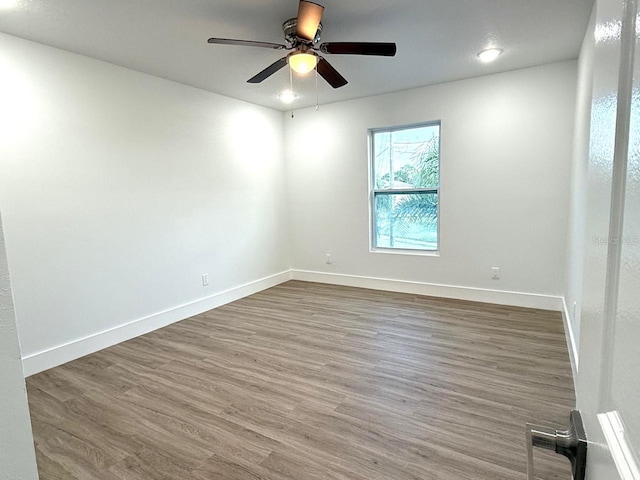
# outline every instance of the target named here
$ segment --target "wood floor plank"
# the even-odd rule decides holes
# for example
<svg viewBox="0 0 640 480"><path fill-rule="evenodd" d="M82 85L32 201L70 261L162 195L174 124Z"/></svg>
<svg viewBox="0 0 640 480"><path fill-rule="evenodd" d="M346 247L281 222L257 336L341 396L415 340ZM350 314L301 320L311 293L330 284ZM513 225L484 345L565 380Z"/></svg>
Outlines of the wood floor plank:
<svg viewBox="0 0 640 480"><path fill-rule="evenodd" d="M528 421L559 427L566 423L575 399L561 316L555 312L292 281L26 379L41 480L75 479L82 480L295 480L525 480L524 424ZM569 479L569 463L547 452L535 452L539 479Z"/></svg>

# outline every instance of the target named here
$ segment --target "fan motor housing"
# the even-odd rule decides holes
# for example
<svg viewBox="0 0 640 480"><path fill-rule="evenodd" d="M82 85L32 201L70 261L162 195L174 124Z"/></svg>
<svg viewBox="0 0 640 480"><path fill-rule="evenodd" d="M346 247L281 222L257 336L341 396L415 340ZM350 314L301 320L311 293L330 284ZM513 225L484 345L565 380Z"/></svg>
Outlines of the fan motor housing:
<svg viewBox="0 0 640 480"><path fill-rule="evenodd" d="M292 45L296 45L301 41L297 34L297 18L291 18L283 23L282 28L286 41ZM317 30L312 43L314 45L318 43L321 39L322 23L320 23Z"/></svg>

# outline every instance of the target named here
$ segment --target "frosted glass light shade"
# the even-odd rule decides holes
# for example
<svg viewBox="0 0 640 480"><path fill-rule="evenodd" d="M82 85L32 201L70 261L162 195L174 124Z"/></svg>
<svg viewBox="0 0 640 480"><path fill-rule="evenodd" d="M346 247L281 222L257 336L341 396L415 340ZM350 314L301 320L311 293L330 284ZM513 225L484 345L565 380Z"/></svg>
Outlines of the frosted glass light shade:
<svg viewBox="0 0 640 480"><path fill-rule="evenodd" d="M317 62L317 58L315 55L306 53L299 53L293 55L289 57L289 62L290 66L294 71L298 73L303 74L307 73L311 71L315 68Z"/></svg>
<svg viewBox="0 0 640 480"><path fill-rule="evenodd" d="M18 0L0 0L0 9L4 10L5 9L10 9L18 7Z"/></svg>

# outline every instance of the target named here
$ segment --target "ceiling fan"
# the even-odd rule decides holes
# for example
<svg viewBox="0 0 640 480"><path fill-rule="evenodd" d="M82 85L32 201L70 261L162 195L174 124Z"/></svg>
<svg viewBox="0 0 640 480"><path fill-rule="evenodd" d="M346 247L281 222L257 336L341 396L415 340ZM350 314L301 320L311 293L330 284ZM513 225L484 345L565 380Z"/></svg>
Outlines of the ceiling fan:
<svg viewBox="0 0 640 480"><path fill-rule="evenodd" d="M284 67L289 64L292 69L299 73L307 73L314 69L335 89L345 85L349 82L325 59L317 53L347 55L396 56L396 43L362 42L336 42L319 44L322 28L322 18L324 7L318 4L305 0L299 0L298 16L285 21L282 26L285 38L286 44L218 38L209 38L207 43L214 44L233 45L259 47L280 50L291 50L289 54L275 62L253 77L249 79L247 83L260 83Z"/></svg>

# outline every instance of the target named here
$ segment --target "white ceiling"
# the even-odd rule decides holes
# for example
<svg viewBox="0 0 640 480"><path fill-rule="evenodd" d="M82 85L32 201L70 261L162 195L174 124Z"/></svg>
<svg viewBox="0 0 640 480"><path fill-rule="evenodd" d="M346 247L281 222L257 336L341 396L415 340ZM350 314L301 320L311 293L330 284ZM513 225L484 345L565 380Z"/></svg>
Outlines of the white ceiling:
<svg viewBox="0 0 640 480"><path fill-rule="evenodd" d="M331 64L351 83L334 91L320 78L318 97L322 104L569 59L577 57L594 0L317 0L326 7L323 22L322 41L364 41L397 42L398 54L394 58L326 55ZM290 109L277 99L277 94L289 85L289 73L286 67L257 86L245 81L285 54L279 50L206 44L211 36L283 43L281 23L297 14L298 0L16 0L17 6L0 10L0 31L231 97L282 110ZM294 88L300 96L293 106L299 109L316 103L315 78L311 76L294 78ZM475 55L489 45L504 48L504 53L493 65L481 64Z"/></svg>

